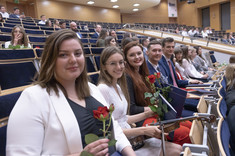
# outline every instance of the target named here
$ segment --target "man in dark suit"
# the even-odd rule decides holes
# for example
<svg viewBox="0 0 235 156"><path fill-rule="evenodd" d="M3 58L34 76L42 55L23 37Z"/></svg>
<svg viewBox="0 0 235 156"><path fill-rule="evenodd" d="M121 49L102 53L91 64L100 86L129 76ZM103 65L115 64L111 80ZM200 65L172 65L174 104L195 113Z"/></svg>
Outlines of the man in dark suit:
<svg viewBox="0 0 235 156"><path fill-rule="evenodd" d="M166 86L164 85L168 84L168 77L166 77L167 74L160 60L161 60L163 52L162 51L162 46L161 42L154 40L150 42L147 48L146 54L148 55L147 65L149 70L149 73L152 74L159 72L161 73L161 80L160 78L161 86L156 80L155 85L155 86L160 88ZM188 111L191 110L195 111L195 107L197 106L198 101L193 100L186 100L185 105L187 109L187 105L189 109L189 110L184 110L183 111L182 115L183 117L192 115L193 113L192 111Z"/></svg>
<svg viewBox="0 0 235 156"><path fill-rule="evenodd" d="M92 38L98 38L102 28L101 25L97 24L99 25L96 25L95 32L91 37Z"/></svg>
<svg viewBox="0 0 235 156"><path fill-rule="evenodd" d="M170 59L174 52L175 42L174 44L174 39L170 37L169 37L162 39L162 45L163 55L160 61L159 61L164 71L163 74L165 74L164 76L168 78L168 82L176 87L186 88L184 87L189 84L189 81L187 80L178 80L177 77L173 63Z"/></svg>
<svg viewBox="0 0 235 156"><path fill-rule="evenodd" d="M176 87L184 88L190 83L198 83L198 81L190 80L178 80L176 74L175 69L173 63L170 59L174 52L175 42L174 44L174 39L170 37L169 37L162 39L162 45L163 55L159 62L159 66L161 66L164 71L165 72L162 72L163 75L168 78L168 82ZM198 100L192 99L186 99L184 107L189 110L196 111L197 111L197 108Z"/></svg>
<svg viewBox="0 0 235 156"><path fill-rule="evenodd" d="M76 32L77 35L80 40L82 37L82 35L79 31L76 23L72 21L70 24L70 29L75 32Z"/></svg>
<svg viewBox="0 0 235 156"><path fill-rule="evenodd" d="M161 73L165 71L161 68L163 67L159 65L159 60L161 59L162 55L162 47L161 42L157 41L158 40L154 40L152 41L148 44L146 53L148 57L148 60L146 60L150 75L151 74L152 74L160 72ZM156 80L155 86L160 87L162 87L163 84L167 84L168 82L167 78L163 76L165 75L165 73L163 74L161 74L161 86Z"/></svg>
<svg viewBox="0 0 235 156"><path fill-rule="evenodd" d="M14 13L12 14L10 14L9 18L25 18L25 15L24 14L20 15L20 11L19 8L15 7L14 8Z"/></svg>

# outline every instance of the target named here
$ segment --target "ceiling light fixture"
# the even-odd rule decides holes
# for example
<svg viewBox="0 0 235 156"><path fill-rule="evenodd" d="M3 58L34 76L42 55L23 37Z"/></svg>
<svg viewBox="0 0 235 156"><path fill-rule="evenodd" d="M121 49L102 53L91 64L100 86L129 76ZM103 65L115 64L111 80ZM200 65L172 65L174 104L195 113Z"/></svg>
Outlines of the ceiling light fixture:
<svg viewBox="0 0 235 156"><path fill-rule="evenodd" d="M110 2L117 2L119 0L110 0Z"/></svg>
<svg viewBox="0 0 235 156"><path fill-rule="evenodd" d="M94 4L94 1L89 1L86 3L90 5Z"/></svg>
<svg viewBox="0 0 235 156"><path fill-rule="evenodd" d="M119 8L119 6L118 5L114 5L113 8Z"/></svg>
<svg viewBox="0 0 235 156"><path fill-rule="evenodd" d="M138 11L140 10L136 8L134 9L132 10L134 11Z"/></svg>
<svg viewBox="0 0 235 156"><path fill-rule="evenodd" d="M137 3L132 6L136 7L140 5L140 4Z"/></svg>

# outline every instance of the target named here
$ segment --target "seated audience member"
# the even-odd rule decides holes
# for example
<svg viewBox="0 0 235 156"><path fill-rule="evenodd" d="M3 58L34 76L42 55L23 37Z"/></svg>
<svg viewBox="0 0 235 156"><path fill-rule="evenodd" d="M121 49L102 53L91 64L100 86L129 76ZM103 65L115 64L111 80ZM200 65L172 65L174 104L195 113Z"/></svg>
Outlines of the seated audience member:
<svg viewBox="0 0 235 156"><path fill-rule="evenodd" d="M234 125L235 117L235 107L233 106L230 111L227 117L228 124L230 131L230 135L231 133L229 144L230 142L230 150L231 156L234 156L235 154L235 123Z"/></svg>
<svg viewBox="0 0 235 156"><path fill-rule="evenodd" d="M118 40L117 35L115 30L111 30L109 36L115 37L113 38L117 41Z"/></svg>
<svg viewBox="0 0 235 156"><path fill-rule="evenodd" d="M185 70L182 66L182 62L183 58L182 55L183 57L183 52L180 47L175 47L174 52L176 61L175 62L175 67L178 80L179 78L178 73L180 73L181 77L182 75L183 80L188 80L190 79L186 72L185 71Z"/></svg>
<svg viewBox="0 0 235 156"><path fill-rule="evenodd" d="M46 16L45 15L41 15L41 17L40 15L41 21L38 22L38 24L45 25L47 20L46 21Z"/></svg>
<svg viewBox="0 0 235 156"><path fill-rule="evenodd" d="M54 29L57 28L61 29L60 28L59 20L55 19L53 22L53 25Z"/></svg>
<svg viewBox="0 0 235 156"><path fill-rule="evenodd" d="M137 36L133 36L132 39L134 41L138 42L139 44L140 41L138 37Z"/></svg>
<svg viewBox="0 0 235 156"><path fill-rule="evenodd" d="M108 35L108 31L106 29L102 29L100 33L97 41L96 44L97 47L105 47L105 39Z"/></svg>
<svg viewBox="0 0 235 156"><path fill-rule="evenodd" d="M6 11L6 10L4 6L0 6L0 13L1 13L3 18L9 18L9 15Z"/></svg>
<svg viewBox="0 0 235 156"><path fill-rule="evenodd" d="M112 46L116 46L117 47L118 46L116 41L114 37L112 36L107 36L105 39L105 47Z"/></svg>
<svg viewBox="0 0 235 156"><path fill-rule="evenodd" d="M125 45L126 45L130 42L134 40L131 39L133 38L127 37L126 38L122 40L121 46L122 50L124 49Z"/></svg>
<svg viewBox="0 0 235 156"><path fill-rule="evenodd" d="M9 49L16 48L32 48L31 45L30 45L26 34L24 28L18 25L16 25L12 30L12 38L11 36L12 40L10 41L5 42L5 48L11 48Z"/></svg>
<svg viewBox="0 0 235 156"><path fill-rule="evenodd" d="M77 24L75 22L71 22L70 25L70 29L76 33L79 39L83 38L82 37L82 35L79 31L77 27Z"/></svg>
<svg viewBox="0 0 235 156"><path fill-rule="evenodd" d="M95 29L95 33L90 37L92 38L98 38L100 35L102 29L101 25L97 24Z"/></svg>
<svg viewBox="0 0 235 156"><path fill-rule="evenodd" d="M225 98L227 106L227 119L230 131L231 136L230 137L230 144L232 152L235 153L235 123L234 125L235 117L235 84L235 80L234 82L235 76L235 64L233 63L231 64L229 64L226 68L225 76L226 80L226 98ZM235 57L232 58L235 59ZM231 61L231 56L230 59Z"/></svg>
<svg viewBox="0 0 235 156"><path fill-rule="evenodd" d="M0 22L4 22L4 20L1 13L0 15Z"/></svg>
<svg viewBox="0 0 235 156"><path fill-rule="evenodd" d="M196 31L194 27L193 27L188 31L188 35L191 37L195 37Z"/></svg>
<svg viewBox="0 0 235 156"><path fill-rule="evenodd" d="M181 48L183 52L183 54L182 67L184 68L187 75L193 78L206 79L208 78L208 74L204 74L197 71L193 64L192 60L195 58L196 54L196 50L193 48L192 47L188 48L188 46L185 46L181 47Z"/></svg>
<svg viewBox="0 0 235 156"><path fill-rule="evenodd" d="M45 24L45 26L50 27L52 27L52 22L49 20L47 20Z"/></svg>
<svg viewBox="0 0 235 156"><path fill-rule="evenodd" d="M87 145L85 142L85 135L91 133L95 134L102 138L103 132L99 129L103 129L103 123L93 117L93 110L97 110L101 106L108 106L104 98L96 86L88 82L84 53L81 42L77 37L76 33L68 29L64 29L56 32L49 36L45 44L44 51L42 55L40 73L34 85L24 90L14 107L9 117L7 133L7 142L6 151L7 155L35 155L60 155L73 156L80 155L84 150L92 155L111 155L115 151L114 147L108 148L108 139L100 139ZM120 152L125 156L135 156L134 152L131 147L129 142L116 121L112 120L111 126L109 130L113 130L116 141L116 150Z"/></svg>
<svg viewBox="0 0 235 156"><path fill-rule="evenodd" d="M184 80L188 80L192 83L196 83L197 85L197 83L202 84L203 82L198 80L192 79L189 77L185 71L185 70L182 66L183 54L183 50L182 52L181 47L177 47L174 49L175 59L175 65L176 73L179 80L180 75L183 79Z"/></svg>
<svg viewBox="0 0 235 156"><path fill-rule="evenodd" d="M225 74L226 82L226 99L225 99L227 104L227 108L228 108L227 112L229 112L229 111L235 104L235 64L233 63L231 64L229 64L226 68Z"/></svg>
<svg viewBox="0 0 235 156"><path fill-rule="evenodd" d="M145 38L141 40L141 43L143 47L143 51L146 62L148 60L148 56L146 55L147 47L149 43L150 42L148 38Z"/></svg>
<svg viewBox="0 0 235 156"><path fill-rule="evenodd" d="M150 42L154 40L158 40L154 37L150 37L149 40Z"/></svg>
<svg viewBox="0 0 235 156"><path fill-rule="evenodd" d="M186 28L185 27L181 33L182 36L189 36Z"/></svg>
<svg viewBox="0 0 235 156"><path fill-rule="evenodd" d="M235 43L235 39L233 35L233 32L231 32L230 31L228 40L230 44L234 44Z"/></svg>
<svg viewBox="0 0 235 156"><path fill-rule="evenodd" d="M202 50L201 46L194 46L194 47L196 50L197 55L194 59L193 61L200 66L200 68L204 71L208 72L209 71L213 71L213 68L208 67L208 64L207 64L205 59L202 55Z"/></svg>
<svg viewBox="0 0 235 156"><path fill-rule="evenodd" d="M179 27L176 27L175 32L176 34L180 34Z"/></svg>
<svg viewBox="0 0 235 156"><path fill-rule="evenodd" d="M222 39L221 40L222 43L228 44L229 43L228 40L227 34L224 34Z"/></svg>
<svg viewBox="0 0 235 156"><path fill-rule="evenodd" d="M149 70L143 55L142 46L136 42L131 42L126 45L124 49L124 53L126 60L126 75L128 87L128 90L130 98L130 114L132 115L149 111L150 108L149 108L147 103L144 97L144 93L146 92L150 92L150 87L149 83L145 80L145 77L149 75ZM178 144L183 145L183 143L190 143L189 134L191 123L186 123L187 126L181 127L175 131L174 136L169 137L167 138L171 140ZM148 121L150 120L142 121L137 123L137 126L140 126L151 123L152 121L156 122L156 118L154 119L150 118L151 122Z"/></svg>
<svg viewBox="0 0 235 156"><path fill-rule="evenodd" d="M123 34L123 39L128 38L126 37L132 38L133 37L131 33L127 32L125 32L124 36Z"/></svg>
<svg viewBox="0 0 235 156"><path fill-rule="evenodd" d="M201 32L203 38L207 38L208 37L207 28L205 27Z"/></svg>
<svg viewBox="0 0 235 156"><path fill-rule="evenodd" d="M231 63L235 63L235 55L232 55L229 60L230 65Z"/></svg>
<svg viewBox="0 0 235 156"><path fill-rule="evenodd" d="M200 33L199 28L196 28L195 31L195 35L193 36L198 37L200 36Z"/></svg>
<svg viewBox="0 0 235 156"><path fill-rule="evenodd" d="M159 140L161 132L156 126L149 126L143 127L131 128L130 124L140 121L144 119L153 115L153 112L150 110L134 115L127 115L129 110L129 101L130 103L126 80L124 72L125 68L125 64L124 55L117 47L108 47L103 50L100 61L101 69L99 79L99 83L98 87L105 99L108 104L114 104L115 108L113 114L114 119L118 122L124 133L130 139L134 137L140 136L143 134L153 138L148 139L144 141L144 146L139 148L135 150L136 156L142 156L143 154L147 155L156 156L160 155L161 149L161 140ZM179 145L170 142L166 142L166 155L179 155L182 149Z"/></svg>
<svg viewBox="0 0 235 156"><path fill-rule="evenodd" d="M19 19L25 18L25 16L22 12L22 15L20 15L20 11L18 7L14 7L14 11L13 14L10 14L9 18L21 18Z"/></svg>
<svg viewBox="0 0 235 156"><path fill-rule="evenodd" d="M168 83L176 87L186 88L184 87L190 83L194 83L187 80L178 80L177 77L172 61L170 59L174 52L175 42L174 44L174 39L170 37L169 37L162 39L162 48L163 54L159 62L160 62L159 64L163 70L162 69L162 73L167 79L168 77Z"/></svg>
<svg viewBox="0 0 235 156"><path fill-rule="evenodd" d="M210 27L208 27L206 31L208 35L209 34L210 34L214 33L212 32L212 28Z"/></svg>
<svg viewBox="0 0 235 156"><path fill-rule="evenodd" d="M83 29L87 31L89 31L89 29L87 25L85 25Z"/></svg>
<svg viewBox="0 0 235 156"><path fill-rule="evenodd" d="M60 21L59 23L60 29L66 29L66 22L64 21Z"/></svg>

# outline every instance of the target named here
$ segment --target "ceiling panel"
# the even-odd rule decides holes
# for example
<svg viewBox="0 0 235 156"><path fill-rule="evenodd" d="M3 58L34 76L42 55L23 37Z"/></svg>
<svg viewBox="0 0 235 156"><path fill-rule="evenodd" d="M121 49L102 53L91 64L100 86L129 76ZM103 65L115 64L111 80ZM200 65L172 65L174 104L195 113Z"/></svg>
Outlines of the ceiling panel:
<svg viewBox="0 0 235 156"><path fill-rule="evenodd" d="M155 6L159 4L161 0L119 0L116 2L110 2L110 0L91 0L95 2L93 5L89 5L90 6L94 6L108 8L112 8L114 4L115 5L119 5L119 8L121 13L133 13L133 9L136 8L138 8L140 10L144 10L151 7ZM88 5L87 2L90 0L54 0L56 1L60 1L72 3L86 5ZM141 4L137 7L134 7L133 4L137 4L135 3Z"/></svg>

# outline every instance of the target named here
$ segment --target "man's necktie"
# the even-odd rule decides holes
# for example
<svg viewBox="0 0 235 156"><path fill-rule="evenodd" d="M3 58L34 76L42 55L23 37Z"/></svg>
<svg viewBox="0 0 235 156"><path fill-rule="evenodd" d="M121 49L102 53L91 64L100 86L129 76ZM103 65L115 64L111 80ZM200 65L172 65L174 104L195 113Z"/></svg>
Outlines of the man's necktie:
<svg viewBox="0 0 235 156"><path fill-rule="evenodd" d="M173 81L173 85L176 87L178 87L177 82L176 84L175 76L174 75L172 66L170 61L168 61L168 63L170 70Z"/></svg>

